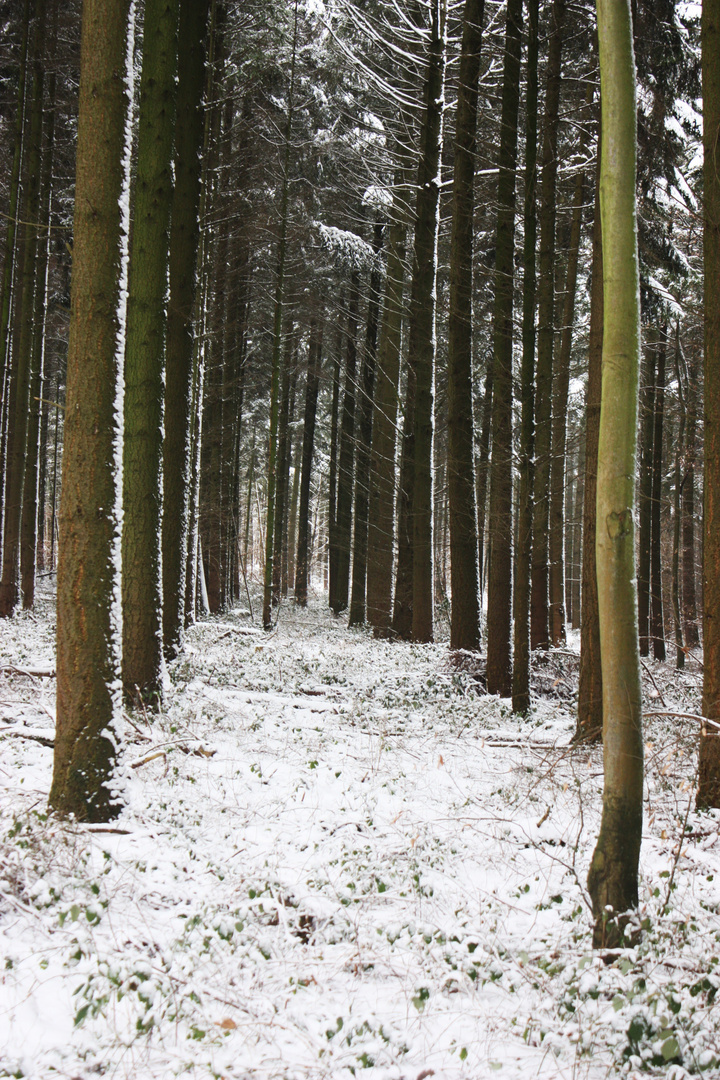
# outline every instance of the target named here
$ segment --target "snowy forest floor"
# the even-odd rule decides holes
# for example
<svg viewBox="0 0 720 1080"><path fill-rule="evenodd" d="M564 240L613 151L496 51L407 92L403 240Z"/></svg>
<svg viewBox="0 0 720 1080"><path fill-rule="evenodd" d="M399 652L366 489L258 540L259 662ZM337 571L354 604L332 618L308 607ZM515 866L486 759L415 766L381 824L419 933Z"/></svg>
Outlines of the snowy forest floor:
<svg viewBox="0 0 720 1080"><path fill-rule="evenodd" d="M304 1078L500 1078L720 1075L720 840L720 815L693 812L696 723L658 718L646 723L646 809L641 865L641 939L636 948L604 956L593 953L585 880L599 821L602 777L601 749L571 748L578 663L571 651L549 655L534 671L535 705L526 722L511 716L509 703L486 695L474 671L454 668L447 647L382 643L332 617L319 597L303 612L286 603L273 634L264 635L241 609L195 626L171 669L166 705L155 720L134 712L127 723L127 809L110 828L61 823L45 815L52 763L54 684L54 659L53 599L47 595L37 611L3 623L0 647L0 1076L34 1078ZM669 665L647 664L646 708L698 712L700 674L695 662L681 675Z"/></svg>

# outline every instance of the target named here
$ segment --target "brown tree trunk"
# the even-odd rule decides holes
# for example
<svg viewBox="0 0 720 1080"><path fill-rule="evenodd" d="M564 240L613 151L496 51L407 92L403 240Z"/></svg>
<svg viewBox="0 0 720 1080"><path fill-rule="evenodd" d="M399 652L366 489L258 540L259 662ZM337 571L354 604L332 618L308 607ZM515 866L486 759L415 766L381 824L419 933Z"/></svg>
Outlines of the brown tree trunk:
<svg viewBox="0 0 720 1080"><path fill-rule="evenodd" d="M656 367L657 357L654 348L650 347L646 352L646 361L644 367L644 384L641 409L642 421L640 460L639 495L638 593L638 611L640 656L649 656L650 632L650 588L651 566L652 509L653 440L654 424Z"/></svg>
<svg viewBox="0 0 720 1080"><path fill-rule="evenodd" d="M295 601L302 606L307 606L309 569L310 496L312 464L314 445L320 366L322 347L322 328L314 319L311 323L304 414L302 450L302 472L299 497L297 554L295 581Z"/></svg>
<svg viewBox="0 0 720 1080"><path fill-rule="evenodd" d="M490 544L487 633L487 688L489 693L510 696L512 689L511 630L512 554L513 540L512 517L512 386L513 322L517 133L517 122L519 105L522 14L522 0L508 0L504 58L498 188L498 210L495 273L492 439L489 522Z"/></svg>
<svg viewBox="0 0 720 1080"><path fill-rule="evenodd" d="M702 64L704 175L704 288L705 393L704 400L705 424L705 486L703 577L703 634L704 656L703 681L703 715L716 721L720 719L720 306L717 301L720 291L720 0L703 0L702 17ZM720 807L720 733L707 727L700 739L698 807Z"/></svg>
<svg viewBox="0 0 720 1080"><path fill-rule="evenodd" d="M478 91L484 0L466 0L464 8L456 125L448 342L448 489L451 573L451 631L450 644L452 649L478 650L480 642L480 615L477 521L475 497L472 368L472 312L474 185Z"/></svg>
<svg viewBox="0 0 720 1080"><path fill-rule="evenodd" d="M541 160L540 231L538 299L538 333L535 408L535 456L531 620L531 648L545 648L549 640L548 585L549 515L552 390L555 309L554 280L557 171L558 165L557 149L562 68L562 50L566 5L565 0L553 0L551 16Z"/></svg>
<svg viewBox="0 0 720 1080"><path fill-rule="evenodd" d="M658 344L653 435L652 486L651 507L651 601L650 634L653 644L654 659L664 661L666 657L663 608L662 585L661 516L662 504L663 444L665 378L667 342L666 328L663 326Z"/></svg>
<svg viewBox="0 0 720 1080"><path fill-rule="evenodd" d="M596 563L596 510L598 449L601 397L604 304L603 299L603 263L600 197L601 147L598 139L594 208L588 370L586 394L585 465L582 530L581 643L576 741L599 740L602 732L602 680Z"/></svg>

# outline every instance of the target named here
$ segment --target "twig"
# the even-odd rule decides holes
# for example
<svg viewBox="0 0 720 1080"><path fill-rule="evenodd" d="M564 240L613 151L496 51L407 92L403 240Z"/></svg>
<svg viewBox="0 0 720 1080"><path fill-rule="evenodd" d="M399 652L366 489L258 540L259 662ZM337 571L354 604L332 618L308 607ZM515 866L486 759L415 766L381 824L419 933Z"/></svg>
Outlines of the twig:
<svg viewBox="0 0 720 1080"><path fill-rule="evenodd" d="M644 670L650 679L656 691L661 704L666 708L666 703L660 689L659 689L652 673L648 668L645 663L641 659L641 664Z"/></svg>
<svg viewBox="0 0 720 1080"><path fill-rule="evenodd" d="M671 873L668 882L664 906L664 910L667 911L671 893L673 886L676 869L679 861L683 843L686 838L686 829L694 795L694 785L691 785L690 794L680 836L674 856Z"/></svg>

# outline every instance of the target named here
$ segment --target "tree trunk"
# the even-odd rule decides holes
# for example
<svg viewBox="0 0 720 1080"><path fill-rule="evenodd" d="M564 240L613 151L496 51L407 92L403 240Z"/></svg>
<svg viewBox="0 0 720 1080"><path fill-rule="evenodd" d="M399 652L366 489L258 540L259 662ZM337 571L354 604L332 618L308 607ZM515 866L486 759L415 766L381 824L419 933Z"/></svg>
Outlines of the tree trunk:
<svg viewBox="0 0 720 1080"><path fill-rule="evenodd" d="M450 645L452 649L478 650L480 642L480 614L477 525L477 510L475 500L473 399L472 380L472 322L474 175L477 149L476 142L478 93L484 0L466 0L464 8L456 122L450 281L450 307L448 333L448 483L452 606Z"/></svg>
<svg viewBox="0 0 720 1080"><path fill-rule="evenodd" d="M538 298L538 335L535 410L535 456L531 620L531 648L545 648L549 640L548 583L551 426L555 307L554 280L557 171L558 163L557 150L562 64L563 31L566 14L566 0L554 0L551 17L541 163L540 236Z"/></svg>
<svg viewBox="0 0 720 1080"><path fill-rule="evenodd" d="M666 657L662 589L661 514L662 504L663 444L665 374L667 341L666 328L663 327L658 345L656 379L653 441L651 515L651 606L650 633L653 644L654 659L664 661Z"/></svg>
<svg viewBox="0 0 720 1080"><path fill-rule="evenodd" d="M122 419L116 412L122 381L124 302L129 221L126 209L130 177L130 143L126 136L129 113L128 86L132 84L129 0L83 0L71 310L60 523L60 555L57 597L57 716L50 807L61 816L83 821L108 821L121 810L121 794L114 768L122 737L120 717L120 628L117 623L120 494L116 467Z"/></svg>
<svg viewBox="0 0 720 1080"><path fill-rule="evenodd" d="M642 832L643 766L642 709L636 602L633 505L635 492L640 320L636 201L636 103L631 11L629 0L597 0L601 81L602 139L601 203L604 271L604 313L601 417L598 455L596 548L603 682L603 712L604 788L601 827L587 882L595 919L594 946L599 947L622 943L629 910L638 907L638 864Z"/></svg>
<svg viewBox="0 0 720 1080"><path fill-rule="evenodd" d="M283 312L287 239L289 180L291 153L291 140L294 110L294 97L298 31L298 0L295 0L292 50L285 137L284 167L282 185L280 215L280 230L274 304L273 345L268 464L267 520L266 524L263 611L263 627L267 630L272 629L273 623L271 611L276 472L277 464L277 439L282 347Z"/></svg>
<svg viewBox="0 0 720 1080"><path fill-rule="evenodd" d="M720 288L720 0L703 0L702 19L702 64L704 175L704 294L705 392L704 401L705 423L705 486L703 577L703 634L704 656L703 681L703 715L717 721L720 717L720 307L717 302ZM700 741L698 807L720 807L720 738L715 731L703 730Z"/></svg>
<svg viewBox="0 0 720 1080"><path fill-rule="evenodd" d="M563 549L566 524L565 511L567 411L576 291L585 191L585 169L576 174L563 304L560 346L554 367L553 390L553 414L551 428L550 502L549 517L549 624L551 645L558 647L566 641ZM580 136L579 155L586 157L589 128L584 126ZM588 105L592 99L592 85L588 91Z"/></svg>
<svg viewBox="0 0 720 1080"><path fill-rule="evenodd" d="M691 648L696 648L700 645L696 593L695 530L695 468L697 453L698 366L697 352L693 349L688 366L688 382L686 438L685 473L683 481L682 500L682 610L685 646Z"/></svg>
<svg viewBox="0 0 720 1080"><path fill-rule="evenodd" d="M673 494L673 532L672 555L672 599L674 634L676 649L676 669L683 669L685 664L685 652L683 639L680 600L680 572L681 503L682 495L682 463L685 451L686 397L683 387L683 375L681 369L680 319L676 321L675 344L675 375L678 386L678 402L679 406L678 423L674 461Z"/></svg>
<svg viewBox="0 0 720 1080"><path fill-rule="evenodd" d="M638 589L639 645L641 657L649 656L650 630L650 588L651 566L652 509L653 442L654 424L656 368L657 356L655 348L649 348L646 353L646 361L644 367L644 386L642 392L642 439L640 455L639 499Z"/></svg>
<svg viewBox="0 0 720 1080"><path fill-rule="evenodd" d="M275 497L272 582L272 606L278 606L281 598L283 542L287 524L288 483L289 479L290 422L291 418L291 393L296 361L296 350L297 346L295 333L289 330L286 336L286 346L281 381L280 405L278 418L277 451L277 473Z"/></svg>
<svg viewBox="0 0 720 1080"><path fill-rule="evenodd" d="M50 238L50 221L55 118L56 74L53 64L56 52L58 19L58 0L51 0L52 31L48 57L50 71L44 123L45 145L42 154L38 216L38 241L33 301L30 394L27 439L27 453L22 501L20 551L21 557L21 586L23 609L31 609L34 603L38 528L38 490L39 456L41 452L40 426L41 412L46 420L47 414L45 405L41 403L45 381L46 349L45 321L47 308L47 285Z"/></svg>
<svg viewBox="0 0 720 1080"><path fill-rule="evenodd" d="M122 606L123 610L123 687L127 699L156 703L162 696L163 657L162 650L162 599L160 548L161 480L166 292L168 276L168 251L173 182L173 154L178 31L178 0L146 0L140 90L138 147L133 230L130 255L125 364L125 407L123 462Z"/></svg>
<svg viewBox="0 0 720 1080"><path fill-rule="evenodd" d="M396 436L402 332L404 280L407 225L405 170L399 167L395 176L395 191L388 234L384 304L379 340L370 475L368 523L367 618L377 637L387 637L390 633L392 618L392 578L395 530L395 508Z"/></svg>
<svg viewBox="0 0 720 1080"><path fill-rule="evenodd" d="M413 454L414 476L412 504L413 584L412 638L419 643L433 641L433 488L434 394L436 347L436 325L437 247L438 243L446 42L445 38L446 0L431 0L431 21L429 43L429 58L424 101L424 117L418 178L412 279L409 315L408 363L415 375L414 438Z"/></svg>
<svg viewBox="0 0 720 1080"><path fill-rule="evenodd" d="M347 609L349 597L353 483L356 394L357 341L359 313L359 273L355 269L351 275L347 315L345 372L342 417L340 429L337 483L337 505L336 524L337 568L336 589L331 606L336 615Z"/></svg>
<svg viewBox="0 0 720 1080"><path fill-rule="evenodd" d="M366 617L366 586L367 566L370 460L374 414L374 396L379 308L381 280L379 263L383 229L379 222L375 225L373 245L375 261L370 280L370 294L368 307L366 341L360 385L361 394L358 412L358 440L355 493L352 587L349 618L349 626L362 625Z"/></svg>
<svg viewBox="0 0 720 1080"><path fill-rule="evenodd" d="M178 650L183 622L186 564L188 544L190 473L190 436L194 331L193 324L198 282L197 262L200 231L201 152L204 132L203 97L209 9L209 0L180 0L177 102L174 165L175 176L169 245L169 289L166 342L165 427L163 453L162 577L163 587L163 637L166 656L171 659Z"/></svg>
<svg viewBox="0 0 720 1080"><path fill-rule="evenodd" d="M490 557L487 632L487 688L489 693L510 696L512 689L511 632L512 560L513 533L512 526L512 424L514 245L516 189L517 125L519 104L522 13L522 0L508 0L504 61L499 158L498 205L495 274L492 439L490 483Z"/></svg>
<svg viewBox="0 0 720 1080"><path fill-rule="evenodd" d="M22 500L28 448L28 433L32 371L34 296L36 284L42 154L42 110L45 60L46 0L37 0L33 38L32 90L30 102L25 173L25 189L21 204L24 251L15 312L19 327L14 337L12 359L7 427L3 533L2 574L0 581L0 618L12 615L18 600L18 579Z"/></svg>
<svg viewBox="0 0 720 1080"><path fill-rule="evenodd" d="M529 675L530 671L530 571L532 543L534 429L536 270L537 207L536 202L538 93L538 0L527 0L528 28L526 95L526 130L523 269L522 359L520 384L521 408L517 503L518 507L513 596L513 647L512 706L514 714L526 715L530 705Z"/></svg>
<svg viewBox="0 0 720 1080"><path fill-rule="evenodd" d="M596 172L593 226L588 371L586 394L585 465L582 531L581 642L576 741L595 741L601 737L603 721L602 702L602 678L596 561L596 527L598 450L601 398L604 308L603 295L603 262L600 195L601 148L599 132Z"/></svg>
<svg viewBox="0 0 720 1080"><path fill-rule="evenodd" d="M297 553L295 583L295 601L303 607L307 605L309 569L310 496L312 468L322 343L322 328L314 319L311 323L304 414L302 453L302 472L299 497Z"/></svg>
<svg viewBox="0 0 720 1080"><path fill-rule="evenodd" d="M341 363L340 359L344 335L342 329L338 329L336 349L332 365L332 391L329 475L328 480L328 601L330 608L334 610L337 587L338 554L337 549L337 485L339 438L340 367ZM342 308L342 295L340 304Z"/></svg>

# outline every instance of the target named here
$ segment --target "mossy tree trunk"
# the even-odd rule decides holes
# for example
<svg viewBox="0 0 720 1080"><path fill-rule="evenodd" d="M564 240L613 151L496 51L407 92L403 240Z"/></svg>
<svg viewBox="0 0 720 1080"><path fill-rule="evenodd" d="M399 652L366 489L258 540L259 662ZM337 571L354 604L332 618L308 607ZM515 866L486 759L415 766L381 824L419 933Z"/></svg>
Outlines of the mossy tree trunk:
<svg viewBox="0 0 720 1080"><path fill-rule="evenodd" d="M120 742L120 632L117 605L121 497L116 462L120 449L122 417L116 413L121 394L128 221L125 210L130 178L130 144L126 139L132 59L130 0L83 0L70 332L68 358L57 596L57 716L50 807L60 815L88 821L106 821L117 815L123 802L114 769Z"/></svg>
<svg viewBox="0 0 720 1080"><path fill-rule="evenodd" d="M720 288L720 0L703 0L702 31L703 138L704 148L704 249L705 435L705 486L703 578L703 644L704 648L703 715L716 721L720 720L720 306L717 301ZM720 736L709 728L702 733L700 742L698 807L720 807Z"/></svg>
<svg viewBox="0 0 720 1080"><path fill-rule="evenodd" d="M636 100L631 8L630 0L597 0L601 85L602 127L601 208L603 243L604 301L601 416L598 453L596 549L603 687L603 722L604 788L601 827L587 880L595 921L594 943L597 948L623 941L627 912L637 907L639 858L642 830L643 769L642 708L635 577L634 518L640 317L636 198Z"/></svg>

